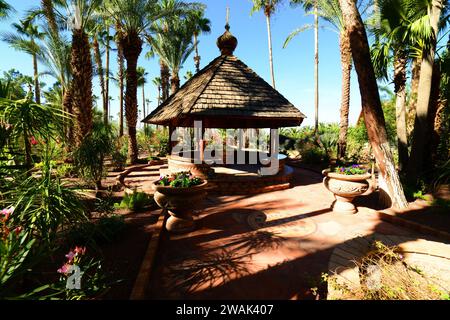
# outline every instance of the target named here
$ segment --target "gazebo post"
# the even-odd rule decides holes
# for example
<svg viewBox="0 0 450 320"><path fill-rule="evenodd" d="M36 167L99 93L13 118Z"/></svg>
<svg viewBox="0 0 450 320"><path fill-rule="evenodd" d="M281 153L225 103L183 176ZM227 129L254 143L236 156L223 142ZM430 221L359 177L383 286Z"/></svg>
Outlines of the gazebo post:
<svg viewBox="0 0 450 320"><path fill-rule="evenodd" d="M171 125L169 125L169 138L168 136L169 140L169 155L173 154L172 153L172 150L174 145L171 139L173 133L176 128Z"/></svg>
<svg viewBox="0 0 450 320"><path fill-rule="evenodd" d="M204 139L205 133L205 127L202 127L201 136L201 138L199 142L200 155L200 159L203 164L204 162L204 153L206 145L206 140Z"/></svg>

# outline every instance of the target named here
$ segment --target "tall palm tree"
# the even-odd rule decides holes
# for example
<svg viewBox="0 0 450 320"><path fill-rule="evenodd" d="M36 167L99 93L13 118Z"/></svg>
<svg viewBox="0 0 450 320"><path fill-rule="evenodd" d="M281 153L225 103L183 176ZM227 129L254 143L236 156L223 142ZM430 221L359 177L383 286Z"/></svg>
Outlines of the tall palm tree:
<svg viewBox="0 0 450 320"><path fill-rule="evenodd" d="M153 84L157 87L158 91L157 102L157 106L159 106L161 101L161 78L159 77L155 77L152 81Z"/></svg>
<svg viewBox="0 0 450 320"><path fill-rule="evenodd" d="M59 29L56 21L56 17L54 8L52 0L41 0L41 5L49 30L54 36L59 34Z"/></svg>
<svg viewBox="0 0 450 320"><path fill-rule="evenodd" d="M177 91L180 86L179 72L182 66L189 56L195 49L192 43L192 39L193 29L188 20L184 19L173 19L167 22L170 32L168 32L156 25L153 28L158 31L156 35L152 37L148 36L147 40L153 49L170 69L171 73L170 84L171 82L171 94Z"/></svg>
<svg viewBox="0 0 450 320"><path fill-rule="evenodd" d="M408 60L415 58L413 48L417 43L431 40L426 36L431 33L425 25L419 40L413 31L418 29L417 25L426 13L426 8L422 8L418 5L412 6L407 5L411 0L378 0L378 6L379 9L377 18L380 19L373 30L377 38L372 47L372 58L375 69L379 76L389 80L387 69L389 65L393 65L393 77L396 106L396 125L398 146L399 166L400 171L406 169L408 158L408 145L406 116L406 90L407 70Z"/></svg>
<svg viewBox="0 0 450 320"><path fill-rule="evenodd" d="M257 11L263 10L266 20L268 38L269 60L272 84L273 88L275 88L275 81L273 63L272 44L271 25L270 21L271 17L275 10L277 5L282 1L280 0L252 0L253 4L252 11L251 9L251 14Z"/></svg>
<svg viewBox="0 0 450 320"><path fill-rule="evenodd" d="M114 37L117 49L117 63L118 65L117 80L119 88L119 136L122 137L124 132L124 74L124 60L123 49L119 40L123 37L118 35L121 33L120 25L116 21L115 27L116 33Z"/></svg>
<svg viewBox="0 0 450 320"><path fill-rule="evenodd" d="M194 60L196 72L199 72L200 68L200 62L201 58L198 51L198 36L201 34L207 34L211 32L211 23L209 19L204 17L204 9L199 10L194 10L189 16L190 23L193 25L193 42L195 50Z"/></svg>
<svg viewBox="0 0 450 320"><path fill-rule="evenodd" d="M353 60L358 77L363 112L369 139L378 165L380 173L387 185L387 191L391 199L392 205L399 208L406 208L408 204L406 200L400 180L394 165L394 160L389 145L384 116L382 108L375 74L371 59L370 51L366 31L363 22L356 6L354 0L339 0L341 10L345 27L348 32Z"/></svg>
<svg viewBox="0 0 450 320"><path fill-rule="evenodd" d="M138 149L136 137L136 127L138 114L137 103L137 82L138 78L137 71L137 62L142 50L143 41L142 37L146 29L156 20L170 13L161 11L157 0L108 0L106 8L110 16L119 27L121 31L117 34L125 59L127 60L126 75L125 114L127 123L128 137L129 141L128 146L128 158L131 163L136 163L138 159Z"/></svg>
<svg viewBox="0 0 450 320"><path fill-rule="evenodd" d="M71 56L72 84L71 88L73 109L74 114L76 118L75 135L75 145L79 146L86 136L91 132L93 123L93 108L92 85L93 69L88 32L88 28L91 21L95 18L96 10L102 2L101 0L61 0L60 7L66 10L66 14L61 14L61 12L57 11L60 18L65 19L67 25L72 33L72 51Z"/></svg>
<svg viewBox="0 0 450 320"><path fill-rule="evenodd" d="M291 5L302 5L305 11L309 11L313 10L314 20L314 26L313 24L314 31L314 55L315 59L314 68L314 81L315 87L314 102L315 118L314 127L314 131L317 136L318 132L319 122L318 116L319 106L319 44L318 31L319 27L318 12L318 0L291 0ZM306 25L293 31L288 37L285 42L284 48L289 41L291 39L301 32L308 29L312 27L311 25Z"/></svg>
<svg viewBox="0 0 450 320"><path fill-rule="evenodd" d="M448 10L448 0L433 0L429 2L427 10L430 25L433 31L432 34L433 37L428 46L424 48L420 70L420 75L418 87L418 93L416 110L416 114L410 159L408 163L408 179L412 182L416 182L419 173L423 172L423 165L424 153L429 133L428 126L429 106L432 82L433 68L437 43L441 13Z"/></svg>
<svg viewBox="0 0 450 320"><path fill-rule="evenodd" d="M45 34L39 30L38 26L34 25L30 22L25 22L24 20L19 23L13 23L12 26L16 33L2 33L1 37L3 41L7 42L12 47L17 50L26 52L32 56L32 60L34 75L35 103L40 104L40 92L39 73L38 69L37 56L39 52L39 46L35 41L43 38Z"/></svg>
<svg viewBox="0 0 450 320"><path fill-rule="evenodd" d="M92 46L94 59L96 64L97 74L99 78L101 95L102 96L103 118L104 123L107 124L108 122L108 96L106 95L105 74L104 67L103 69L102 54L100 48L99 39L99 35L103 32L102 23L100 19L94 23L96 24L91 28L92 38Z"/></svg>
<svg viewBox="0 0 450 320"><path fill-rule="evenodd" d="M147 82L148 71L147 73L145 69L146 68L140 67L137 68L138 78L137 85L142 88L142 94L143 114L143 118L145 118L146 114L146 108L145 89L145 85Z"/></svg>

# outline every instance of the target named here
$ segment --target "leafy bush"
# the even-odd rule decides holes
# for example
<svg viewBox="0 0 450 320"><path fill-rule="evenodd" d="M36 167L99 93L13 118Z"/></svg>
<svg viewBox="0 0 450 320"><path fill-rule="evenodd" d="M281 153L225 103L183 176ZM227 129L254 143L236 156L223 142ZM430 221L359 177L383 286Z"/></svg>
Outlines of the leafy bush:
<svg viewBox="0 0 450 320"><path fill-rule="evenodd" d="M140 211L146 208L150 205L154 203L153 197L151 197L147 194L143 192L138 192L137 190L133 190L133 193L129 194L125 194L125 195L120 203L117 203L113 206L116 208L123 209L125 208L135 212Z"/></svg>
<svg viewBox="0 0 450 320"><path fill-rule="evenodd" d="M66 235L66 241L70 243L76 243L93 247L102 243L109 243L116 239L125 228L125 222L123 216L119 215L111 215L113 216L103 217L96 222L90 221L80 224L68 231Z"/></svg>
<svg viewBox="0 0 450 320"><path fill-rule="evenodd" d="M340 174L347 175L354 175L363 174L367 173L368 169L357 164L354 164L354 165L346 167L342 166L339 166L335 168L335 172Z"/></svg>
<svg viewBox="0 0 450 320"><path fill-rule="evenodd" d="M126 164L127 157L127 153L124 153L120 150L115 149L112 153L112 163L114 167L115 170L119 170L119 171L123 170L123 169Z"/></svg>
<svg viewBox="0 0 450 320"><path fill-rule="evenodd" d="M141 150L146 151L150 155L158 156L161 157L167 155L169 151L169 139L168 135L169 135L167 128L156 128L146 127L145 132L139 132L138 137L138 145Z"/></svg>
<svg viewBox="0 0 450 320"><path fill-rule="evenodd" d="M101 180L106 173L104 162L105 157L111 153L114 149L114 142L113 144L114 137L112 127L103 123L104 122L96 120L94 123L92 131L88 136L86 136L80 146L73 152L75 166L80 175L89 183L95 183L96 188L101 188Z"/></svg>

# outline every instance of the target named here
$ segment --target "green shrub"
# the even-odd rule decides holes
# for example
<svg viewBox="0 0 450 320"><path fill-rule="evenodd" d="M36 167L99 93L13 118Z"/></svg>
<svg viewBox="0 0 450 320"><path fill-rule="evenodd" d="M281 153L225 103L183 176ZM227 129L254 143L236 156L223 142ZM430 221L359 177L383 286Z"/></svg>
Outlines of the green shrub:
<svg viewBox="0 0 450 320"><path fill-rule="evenodd" d="M101 180L106 173L104 162L105 157L114 151L114 142L113 144L114 137L111 125L106 125L101 121L96 120L94 124L92 131L88 136L86 136L80 146L73 152L75 165L80 176L89 183L95 183L96 188L101 188Z"/></svg>
<svg viewBox="0 0 450 320"><path fill-rule="evenodd" d="M103 243L109 243L115 240L125 228L125 222L123 216L119 215L111 215L113 216L103 217L96 221L89 221L76 226L67 232L66 237L66 241L69 243L76 243L81 245L94 246Z"/></svg>
<svg viewBox="0 0 450 320"><path fill-rule="evenodd" d="M146 208L150 205L154 203L153 197L151 197L147 194L143 192L139 192L135 190L130 194L125 194L125 195L120 203L115 203L114 206L116 208L123 209L125 208L130 210L134 212L140 211Z"/></svg>

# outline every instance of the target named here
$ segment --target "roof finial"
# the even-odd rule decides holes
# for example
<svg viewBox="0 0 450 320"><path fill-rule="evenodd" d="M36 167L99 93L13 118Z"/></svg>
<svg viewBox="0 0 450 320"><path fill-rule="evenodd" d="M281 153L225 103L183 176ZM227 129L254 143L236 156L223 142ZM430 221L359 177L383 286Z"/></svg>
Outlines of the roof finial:
<svg viewBox="0 0 450 320"><path fill-rule="evenodd" d="M229 15L230 9L229 11L229 6L227 6L226 11L226 22L225 29L228 31L230 29L229 22Z"/></svg>

